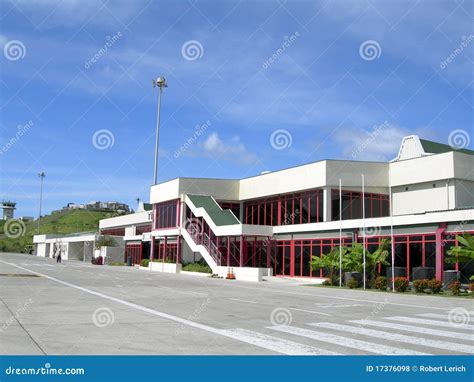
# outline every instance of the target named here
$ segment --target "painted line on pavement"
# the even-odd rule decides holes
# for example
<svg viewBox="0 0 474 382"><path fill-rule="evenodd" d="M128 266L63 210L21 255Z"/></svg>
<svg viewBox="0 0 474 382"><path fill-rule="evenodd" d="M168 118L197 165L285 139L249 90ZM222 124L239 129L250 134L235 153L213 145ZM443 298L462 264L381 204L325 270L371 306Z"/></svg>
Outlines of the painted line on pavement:
<svg viewBox="0 0 474 382"><path fill-rule="evenodd" d="M444 314L428 313L424 313L422 314L416 314L416 316L424 317L429 318L437 318L447 320L449 315L450 314ZM470 312L466 312L470 315L469 320L470 322L472 319L472 315Z"/></svg>
<svg viewBox="0 0 474 382"><path fill-rule="evenodd" d="M234 298L229 298L229 300L231 300L241 302L253 304L258 304L258 302L245 300Z"/></svg>
<svg viewBox="0 0 474 382"><path fill-rule="evenodd" d="M455 338L459 339L464 340L472 341L473 336L465 333L455 332L436 329L429 328L422 326L418 326L404 325L395 323L378 321L368 320L362 319L364 320L352 320L349 322L353 323L372 326L393 329L405 331L410 332L426 334L440 337Z"/></svg>
<svg viewBox="0 0 474 382"><path fill-rule="evenodd" d="M302 309L296 308L290 308L288 309L293 310L305 312L309 313L322 315L327 316L333 316L330 314L324 313L315 311Z"/></svg>
<svg viewBox="0 0 474 382"><path fill-rule="evenodd" d="M327 322L320 323L312 323L308 325L323 328L337 330L350 333L383 339L391 341L401 342L421 346L436 348L446 350L453 352L461 352L470 354L474 354L474 346L450 342L405 335L401 334L385 332L386 331L377 330Z"/></svg>
<svg viewBox="0 0 474 382"><path fill-rule="evenodd" d="M470 331L474 330L474 325L465 324L463 325L458 327L448 322L432 320L415 318L411 317L397 316L393 316L395 317L384 317L384 319L392 320L396 321L409 322L415 323L422 324L437 326L452 328L454 328L458 330L470 330Z"/></svg>
<svg viewBox="0 0 474 382"><path fill-rule="evenodd" d="M417 351L393 347L364 341L347 337L340 336L319 331L305 329L297 327L283 325L281 326L273 326L267 328L274 330L299 336L340 346L366 351L370 353L389 355L427 355L427 353L419 352Z"/></svg>

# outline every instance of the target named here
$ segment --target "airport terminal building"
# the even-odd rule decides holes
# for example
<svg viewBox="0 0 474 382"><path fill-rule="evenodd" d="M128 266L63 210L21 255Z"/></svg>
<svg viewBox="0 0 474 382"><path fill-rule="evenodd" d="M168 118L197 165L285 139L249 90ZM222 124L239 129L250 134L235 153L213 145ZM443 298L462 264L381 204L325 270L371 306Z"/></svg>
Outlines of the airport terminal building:
<svg viewBox="0 0 474 382"><path fill-rule="evenodd" d="M265 276L310 277L325 277L324 270L312 271L309 262L312 256L323 256L341 242L348 247L354 242L365 242L369 250L376 248L382 239L393 237L395 244L395 266L400 274L412 279L414 270L420 267L431 268L435 277L442 281L444 270L458 269L464 282L474 272L474 264L445 264L444 257L447 250L456 243L456 234L465 232L474 233L474 151L454 149L447 145L420 139L417 135L403 138L397 158L389 162L372 162L341 160L325 160L242 179L177 178L151 187L150 198L152 210L100 221L100 233L122 237L124 244L124 259L131 258L136 265L144 258L158 260L165 264L178 264L203 258L215 273L225 276L229 267L233 268L237 279L258 281Z"/></svg>

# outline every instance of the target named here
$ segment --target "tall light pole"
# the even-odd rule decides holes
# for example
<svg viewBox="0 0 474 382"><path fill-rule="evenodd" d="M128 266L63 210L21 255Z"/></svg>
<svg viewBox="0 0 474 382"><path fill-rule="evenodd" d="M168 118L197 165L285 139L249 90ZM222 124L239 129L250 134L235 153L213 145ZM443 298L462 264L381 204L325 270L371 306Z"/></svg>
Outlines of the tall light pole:
<svg viewBox="0 0 474 382"><path fill-rule="evenodd" d="M167 87L166 79L164 77L160 77L153 81L152 79L153 87L158 87L159 89L158 101L157 110L156 133L155 149L154 168L154 180L153 185L157 185L157 180L158 158L159 136L160 120L161 98L163 88Z"/></svg>
<svg viewBox="0 0 474 382"><path fill-rule="evenodd" d="M38 227L37 229L38 233L39 235L40 233L40 226L42 210L42 202L43 184L43 180L45 176L46 176L44 172L42 172L38 174L38 175L40 179L40 191L39 208Z"/></svg>

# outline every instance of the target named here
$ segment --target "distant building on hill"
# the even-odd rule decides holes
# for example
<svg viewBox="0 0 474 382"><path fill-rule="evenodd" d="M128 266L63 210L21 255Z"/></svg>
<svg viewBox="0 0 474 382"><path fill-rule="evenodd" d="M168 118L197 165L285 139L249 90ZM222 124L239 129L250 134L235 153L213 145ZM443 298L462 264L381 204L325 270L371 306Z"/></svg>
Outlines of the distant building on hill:
<svg viewBox="0 0 474 382"><path fill-rule="evenodd" d="M81 209L93 211L106 211L124 213L129 213L130 209L128 205L124 203L120 203L115 201L109 201L105 202L97 201L91 201L85 204L69 203L61 209L66 210Z"/></svg>
<svg viewBox="0 0 474 382"><path fill-rule="evenodd" d="M13 219L14 217L14 211L16 208L16 203L11 201L2 201L0 207L1 205L2 213L2 220L6 220Z"/></svg>

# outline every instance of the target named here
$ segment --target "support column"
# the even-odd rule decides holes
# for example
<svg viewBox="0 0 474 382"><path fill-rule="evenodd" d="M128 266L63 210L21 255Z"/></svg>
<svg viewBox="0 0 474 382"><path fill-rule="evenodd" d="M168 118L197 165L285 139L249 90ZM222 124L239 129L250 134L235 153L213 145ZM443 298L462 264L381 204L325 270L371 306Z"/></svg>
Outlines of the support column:
<svg viewBox="0 0 474 382"><path fill-rule="evenodd" d="M436 231L435 235L436 241L436 280L441 281L443 280L444 264L444 254L443 235L446 229L446 223L442 223Z"/></svg>
<svg viewBox="0 0 474 382"><path fill-rule="evenodd" d="M240 238L240 242L239 245L240 249L239 258L239 266L242 267L243 263L243 247L244 249L243 242L243 237L241 234Z"/></svg>
<svg viewBox="0 0 474 382"><path fill-rule="evenodd" d="M332 218L331 213L331 189L329 188L324 188L323 191L323 220L324 222L331 221Z"/></svg>
<svg viewBox="0 0 474 382"><path fill-rule="evenodd" d="M177 245L176 262L177 264L181 262L180 260L181 246L181 236L177 236Z"/></svg>
<svg viewBox="0 0 474 382"><path fill-rule="evenodd" d="M150 255L150 262L153 262L154 256L155 240L154 236L151 236L151 240Z"/></svg>
<svg viewBox="0 0 474 382"><path fill-rule="evenodd" d="M229 268L230 264L230 236L228 236L227 239L227 265Z"/></svg>

